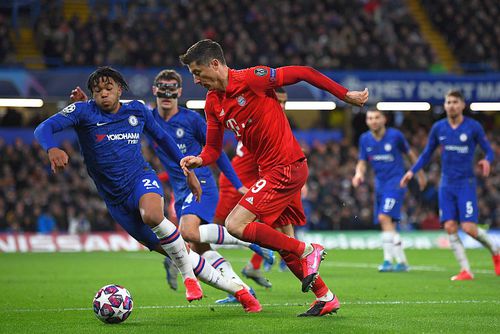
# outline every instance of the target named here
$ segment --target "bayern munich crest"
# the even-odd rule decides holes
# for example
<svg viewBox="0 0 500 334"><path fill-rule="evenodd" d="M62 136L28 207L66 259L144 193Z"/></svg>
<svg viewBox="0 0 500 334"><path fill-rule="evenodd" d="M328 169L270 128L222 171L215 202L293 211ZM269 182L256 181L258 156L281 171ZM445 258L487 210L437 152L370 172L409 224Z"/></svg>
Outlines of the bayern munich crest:
<svg viewBox="0 0 500 334"><path fill-rule="evenodd" d="M237 101L238 105L243 106L241 107L245 106L246 102L246 100L243 95L241 95L237 97Z"/></svg>
<svg viewBox="0 0 500 334"><path fill-rule="evenodd" d="M137 126L138 124L138 120L136 116L132 115L128 118L129 125L130 124L132 126Z"/></svg>

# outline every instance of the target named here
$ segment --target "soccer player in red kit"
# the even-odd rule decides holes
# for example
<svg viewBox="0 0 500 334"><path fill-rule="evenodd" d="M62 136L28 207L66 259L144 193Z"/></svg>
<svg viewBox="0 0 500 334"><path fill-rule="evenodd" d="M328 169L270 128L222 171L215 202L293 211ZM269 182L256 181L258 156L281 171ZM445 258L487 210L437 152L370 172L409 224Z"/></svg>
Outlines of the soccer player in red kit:
<svg viewBox="0 0 500 334"><path fill-rule="evenodd" d="M319 88L327 91L350 104L362 106L368 100L368 90L360 91L350 91L310 67L300 66L288 66L275 69L264 66L259 66L242 70L232 70L226 64L222 49L219 44L211 40L202 40L193 45L180 58L194 76L194 81L208 89L205 107L207 122L207 135L206 144L199 156L185 156L180 163L183 169L194 168L211 164L218 158L221 152L224 128L231 129L246 148L254 155L259 168L259 179L242 198L226 219L226 227L233 236L278 251L285 260L289 268L302 282L302 291L307 292L312 288L318 298L309 310L301 315L306 316L319 316L336 311L340 306L339 301L318 275L319 266L324 256L324 247L317 244L307 244L287 235L293 233L293 225L305 225L305 217L302 208L300 190L307 180L308 172L306 158L292 132L289 123L276 98L274 88L305 81ZM285 233L276 230L275 227L283 227Z"/></svg>

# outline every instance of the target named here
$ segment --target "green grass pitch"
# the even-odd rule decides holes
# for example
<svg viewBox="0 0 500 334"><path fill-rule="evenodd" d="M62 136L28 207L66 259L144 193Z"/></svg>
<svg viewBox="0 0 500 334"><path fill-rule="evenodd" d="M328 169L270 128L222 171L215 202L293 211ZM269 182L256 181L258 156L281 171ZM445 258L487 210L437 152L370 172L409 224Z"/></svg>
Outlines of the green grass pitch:
<svg viewBox="0 0 500 334"><path fill-rule="evenodd" d="M376 269L381 259L381 250L330 250L320 269L323 278L339 297L342 304L338 314L319 318L296 318L297 314L306 310L314 295L301 293L299 283L290 272L279 272L276 265L267 275L273 284L272 289L266 291L251 282L264 308L260 314L245 314L241 306L218 306L214 300L224 297L224 293L202 284L205 295L204 300L190 304L185 301L183 288L177 292L171 291L166 284L160 255L145 252L93 253L62 253L0 254L0 333L233 333L431 333L500 333L500 277L495 276L490 255L484 250L467 250L476 277L474 281L452 282L448 278L457 272L457 265L450 250L408 250L407 254L413 269L408 273L378 273ZM112 283L121 284L131 292L134 300L134 311L126 322L116 325L106 325L97 320L91 308L94 294L100 287ZM221 253L230 261L238 273L250 256L250 251L221 249Z"/></svg>

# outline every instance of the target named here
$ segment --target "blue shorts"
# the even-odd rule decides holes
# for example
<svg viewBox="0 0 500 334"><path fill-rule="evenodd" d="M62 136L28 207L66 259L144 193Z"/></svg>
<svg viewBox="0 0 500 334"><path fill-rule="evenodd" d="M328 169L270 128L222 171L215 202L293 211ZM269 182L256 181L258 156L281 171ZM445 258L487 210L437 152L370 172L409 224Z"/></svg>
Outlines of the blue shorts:
<svg viewBox="0 0 500 334"><path fill-rule="evenodd" d="M401 208L404 201L404 196L406 191L405 187L400 189L393 189L376 192L376 196L374 212L374 223L379 225L379 220L378 218L379 214L384 214L390 216L394 222L398 222L401 218Z"/></svg>
<svg viewBox="0 0 500 334"><path fill-rule="evenodd" d="M459 223L468 222L478 223L478 207L476 189L476 181L471 181L461 185L447 186L439 186L439 208L440 220L442 223L450 220L458 221Z"/></svg>
<svg viewBox="0 0 500 334"><path fill-rule="evenodd" d="M184 215L192 214L197 216L201 219L203 223L212 223L219 198L218 190L213 178L201 178L199 179L202 189L202 194L201 201L198 203L192 193L190 193L183 198L176 200L175 205L176 214L179 219Z"/></svg>
<svg viewBox="0 0 500 334"><path fill-rule="evenodd" d="M134 239L143 244L151 250L155 249L159 242L159 240L149 226L144 223L139 212L139 201L142 196L147 193L156 193L163 197L164 196L162 186L155 172L153 171L145 171L137 180L132 192L124 202L116 205L107 204L108 210L113 219L125 229Z"/></svg>

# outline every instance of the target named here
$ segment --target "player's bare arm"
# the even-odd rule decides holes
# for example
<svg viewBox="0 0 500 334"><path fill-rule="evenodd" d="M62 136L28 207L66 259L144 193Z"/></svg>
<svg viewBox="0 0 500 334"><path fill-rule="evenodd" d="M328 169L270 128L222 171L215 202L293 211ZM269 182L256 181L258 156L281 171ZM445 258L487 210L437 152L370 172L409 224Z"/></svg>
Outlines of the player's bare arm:
<svg viewBox="0 0 500 334"><path fill-rule="evenodd" d="M400 187L406 187L410 180L413 178L414 174L411 170L407 172L406 173L403 177L400 182Z"/></svg>
<svg viewBox="0 0 500 334"><path fill-rule="evenodd" d="M56 173L63 170L67 165L69 161L69 157L66 152L56 147L55 147L48 149L48 154L49 160L51 164L51 168L54 173Z"/></svg>
<svg viewBox="0 0 500 334"><path fill-rule="evenodd" d="M352 184L354 188L357 188L360 184L364 182L364 176L366 172L366 161L364 160L359 160L356 166L356 171L354 176L352 180Z"/></svg>
<svg viewBox="0 0 500 334"><path fill-rule="evenodd" d="M422 192L425 188L427 184L427 179L425 175L423 170L420 170L417 174L417 180L419 187L419 188ZM408 153L412 166L413 165L417 162L418 158L418 157L414 151L410 149Z"/></svg>
<svg viewBox="0 0 500 334"><path fill-rule="evenodd" d="M202 189L199 181L196 175L193 171L185 171L186 177L186 181L192 193L195 197L197 202L201 202Z"/></svg>

